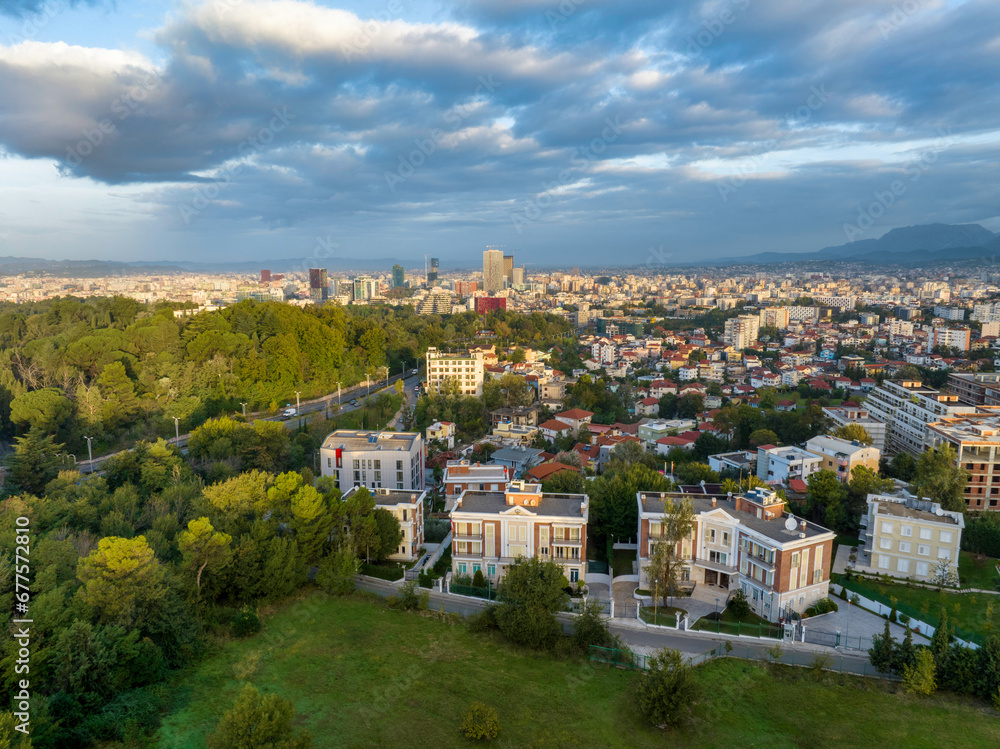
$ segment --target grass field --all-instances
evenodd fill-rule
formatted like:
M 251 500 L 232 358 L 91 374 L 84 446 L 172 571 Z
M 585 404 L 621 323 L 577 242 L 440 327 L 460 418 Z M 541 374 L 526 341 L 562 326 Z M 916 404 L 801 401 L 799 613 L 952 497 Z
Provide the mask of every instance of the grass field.
M 637 551 L 634 549 L 616 549 L 612 551 L 614 555 L 612 565 L 615 576 L 633 574 L 633 564 L 637 558 Z
M 997 590 L 997 586 L 1000 580 L 997 570 L 998 559 L 986 558 L 986 564 L 982 567 L 977 566 L 971 553 L 967 552 L 960 552 L 959 565 L 959 573 L 962 587 L 969 587 L 984 590 Z
M 724 746 L 813 747 L 889 746 L 926 747 L 980 747 L 1000 744 L 1000 720 L 994 711 L 942 695 L 923 700 L 893 693 L 894 687 L 872 680 L 786 668 L 771 669 L 737 660 L 715 660 L 696 671 L 705 691 L 694 725 L 672 736 L 646 726 L 635 710 L 629 690 L 635 673 L 522 651 L 431 617 L 392 611 L 380 603 L 357 598 L 331 599 L 318 593 L 285 607 L 266 619 L 263 632 L 251 639 L 220 644 L 214 655 L 172 687 L 176 710 L 166 717 L 157 737 L 159 747 L 199 748 L 246 680 L 294 701 L 298 723 L 313 732 L 316 747 L 471 747 L 458 730 L 464 709 L 475 699 L 497 707 L 502 725 L 497 747 L 713 747 Z

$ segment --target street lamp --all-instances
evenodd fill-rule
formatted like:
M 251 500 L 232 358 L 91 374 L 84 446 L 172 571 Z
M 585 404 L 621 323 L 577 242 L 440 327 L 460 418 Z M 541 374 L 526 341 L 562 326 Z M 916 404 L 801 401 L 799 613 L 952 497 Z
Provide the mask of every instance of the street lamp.
M 719 610 L 720 598 L 717 597 L 715 600 L 716 608 L 716 620 L 718 623 L 719 617 Z
M 240 404 L 242 408 L 242 414 L 245 420 L 246 416 L 246 409 L 247 403 L 245 402 L 240 402 Z
M 299 399 L 300 395 L 300 391 L 294 391 L 296 396 L 296 413 L 299 413 L 300 407 L 300 403 Z
M 370 394 L 370 378 L 371 374 L 370 372 L 366 370 L 366 382 L 367 390 L 366 397 L 371 395 Z
M 172 417 L 175 422 L 175 444 L 179 445 L 179 417 Z
M 84 437 L 88 443 L 88 455 L 89 473 L 93 473 L 92 443 L 93 437 Z
M 338 389 L 338 407 L 340 407 L 341 403 L 341 381 L 337 381 Z

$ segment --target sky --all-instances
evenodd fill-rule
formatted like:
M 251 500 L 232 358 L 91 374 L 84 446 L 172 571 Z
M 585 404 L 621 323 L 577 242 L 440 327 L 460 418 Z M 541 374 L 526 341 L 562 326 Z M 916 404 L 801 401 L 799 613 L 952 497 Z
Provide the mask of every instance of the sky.
M 881 235 L 895 227 L 927 223 L 978 223 L 1000 232 L 1000 3 L 990 0 L 395 0 L 308 2 L 297 0 L 0 0 L 0 255 L 77 259 L 227 261 L 397 258 L 419 266 L 425 254 L 441 258 L 442 267 L 474 267 L 486 245 L 502 245 L 526 266 L 643 265 L 682 263 L 768 251 L 806 252 Z

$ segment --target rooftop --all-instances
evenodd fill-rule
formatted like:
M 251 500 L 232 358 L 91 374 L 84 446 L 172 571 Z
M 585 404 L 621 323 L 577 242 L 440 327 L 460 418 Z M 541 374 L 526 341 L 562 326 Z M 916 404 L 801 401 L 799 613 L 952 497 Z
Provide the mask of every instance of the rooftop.
M 513 511 L 515 507 L 519 507 L 520 512 L 527 514 L 570 518 L 586 520 L 588 497 L 582 494 L 563 494 L 541 493 L 537 505 L 528 507 L 522 506 L 508 505 L 505 492 L 464 491 L 451 513 L 498 514 Z
M 323 444 L 323 449 L 341 449 L 349 451 L 394 450 L 401 451 L 410 451 L 419 440 L 421 435 L 416 432 L 384 432 L 365 430 L 336 430 L 326 437 Z
M 378 506 L 395 506 L 401 504 L 415 504 L 422 501 L 427 492 L 425 491 L 415 491 L 396 490 L 384 488 L 379 488 L 375 489 L 368 489 Z M 345 499 L 361 487 L 353 487 L 344 494 Z
M 964 517 L 962 513 L 943 510 L 939 504 L 932 501 L 911 496 L 902 497 L 871 494 L 866 498 L 875 515 L 886 515 L 925 522 L 941 523 L 964 528 Z

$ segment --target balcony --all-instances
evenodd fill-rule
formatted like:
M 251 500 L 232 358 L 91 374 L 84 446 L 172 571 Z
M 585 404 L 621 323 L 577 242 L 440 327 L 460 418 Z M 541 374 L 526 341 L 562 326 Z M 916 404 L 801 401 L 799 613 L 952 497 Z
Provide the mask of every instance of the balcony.
M 469 542 L 478 541 L 482 541 L 482 534 L 463 534 L 453 533 L 453 541 L 464 541 Z
M 718 562 L 711 561 L 706 558 L 694 558 L 691 563 L 697 566 L 727 574 L 734 574 L 738 571 L 736 567 Z
M 465 552 L 463 553 L 452 552 L 452 558 L 456 560 L 466 561 L 470 560 L 475 561 L 480 561 L 484 559 L 482 552 L 476 553 Z
M 582 539 L 552 539 L 551 544 L 553 547 L 558 546 L 574 548 L 582 548 Z
M 775 567 L 773 562 L 767 561 L 765 558 L 752 555 L 748 553 L 744 552 L 747 560 L 755 564 L 764 568 L 769 571 L 773 571 Z

